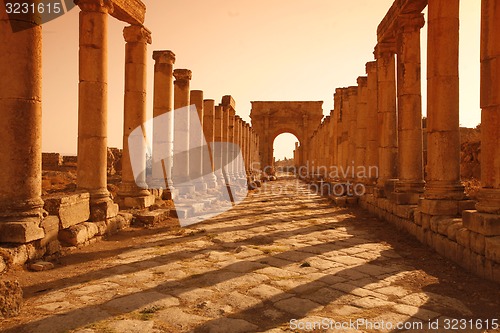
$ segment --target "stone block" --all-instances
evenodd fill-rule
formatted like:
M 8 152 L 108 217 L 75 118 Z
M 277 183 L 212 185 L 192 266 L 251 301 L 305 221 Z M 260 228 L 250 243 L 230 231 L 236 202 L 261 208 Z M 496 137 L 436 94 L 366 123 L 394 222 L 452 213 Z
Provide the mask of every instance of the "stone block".
M 462 260 L 458 262 L 462 267 L 468 270 L 475 270 L 476 266 L 474 261 L 473 263 L 473 257 L 472 259 L 473 253 L 469 248 L 465 248 L 464 246 L 462 253 Z
M 447 238 L 439 234 L 435 233 L 433 233 L 433 246 L 437 253 L 438 253 L 444 257 L 446 257 L 446 243 L 448 240 Z
M 44 208 L 51 215 L 59 216 L 61 228 L 64 229 L 68 228 L 73 225 L 87 221 L 90 216 L 90 205 L 89 201 L 90 195 L 86 192 L 79 192 L 81 193 L 69 194 L 58 194 L 44 198 Z
M 458 216 L 458 201 L 454 200 L 440 200 L 424 199 L 420 199 L 420 209 L 423 213 L 434 216 L 438 215 L 443 216 Z
M 457 231 L 463 228 L 464 228 L 462 222 L 458 222 L 449 225 L 446 232 L 448 238 L 451 240 L 456 242 L 456 237 Z
M 483 256 L 485 255 L 485 236 L 471 231 L 470 234 L 470 247 L 472 251 Z
M 409 193 L 403 193 L 393 192 L 395 193 L 390 193 L 389 197 L 395 204 L 400 205 L 417 205 L 421 196 L 421 193 L 413 193 L 407 192 Z
M 46 255 L 52 255 L 61 251 L 61 245 L 58 239 L 56 239 L 49 242 L 45 245 L 46 251 Z
M 146 225 L 150 226 L 159 224 L 165 220 L 170 216 L 170 210 L 168 209 L 160 209 L 158 210 L 139 213 L 135 215 L 136 220 L 139 224 Z
M 423 244 L 425 241 L 425 233 L 424 229 L 423 229 L 419 226 L 417 226 L 416 231 L 416 237 L 419 241 L 419 242 Z
M 495 262 L 500 265 L 500 236 L 495 236 L 497 237 L 485 237 L 485 256 L 486 258 Z
M 107 225 L 106 221 L 100 221 L 98 222 L 93 222 L 96 226 L 98 228 L 98 232 L 97 235 L 99 236 L 103 236 L 107 234 Z
M 475 210 L 476 201 L 474 200 L 462 200 L 458 202 L 459 206 L 458 209 L 460 214 L 466 210 Z
M 456 223 L 461 222 L 461 219 L 452 218 L 440 217 L 432 217 L 431 220 L 431 229 L 438 233 L 442 235 L 447 236 L 447 230 L 450 225 Z
M 124 212 L 119 212 L 118 215 L 119 216 L 123 218 L 122 228 L 119 229 L 122 229 L 128 227 L 131 225 L 132 221 L 134 218 L 133 214 Z
M 20 243 L 25 244 L 37 240 L 44 238 L 45 234 L 44 230 L 40 226 L 41 222 L 39 218 L 24 218 L 23 220 L 14 222 L 0 222 L 0 242 L 5 243 Z
M 421 225 L 424 230 L 430 230 L 430 222 L 431 216 L 427 214 L 422 213 L 421 216 Z
M 60 222 L 59 218 L 56 216 L 49 215 L 41 222 L 41 226 L 45 233 L 45 237 L 40 240 L 40 246 L 45 246 L 49 243 L 53 241 L 58 239 L 58 237 Z
M 78 224 L 66 229 L 60 230 L 59 235 L 59 241 L 65 246 L 76 246 L 85 243 L 89 239 L 88 235 L 88 231 L 87 227 L 83 224 Z
M 430 230 L 425 230 L 424 239 L 424 243 L 428 245 L 429 247 L 433 248 L 433 237 L 434 233 Z
M 141 209 L 146 208 L 152 206 L 155 202 L 155 196 L 153 195 L 148 195 L 150 196 L 130 197 L 126 197 L 120 198 L 120 206 L 124 207 L 125 208 L 136 208 Z
M 422 226 L 422 213 L 417 209 L 414 214 L 414 218 L 415 224 L 419 225 L 417 226 Z
M 29 265 L 29 269 L 33 271 L 43 271 L 50 270 L 54 269 L 54 264 L 50 262 L 44 261 L 39 261 Z
M 456 237 L 457 243 L 463 246 L 468 249 L 470 249 L 470 230 L 466 228 L 462 228 L 458 230 L 457 229 Z
M 118 205 L 109 200 L 103 202 L 97 203 L 92 203 L 90 207 L 90 221 L 96 222 L 100 221 L 104 221 L 108 219 L 116 216 L 119 210 Z
M 21 307 L 23 302 L 23 292 L 19 282 L 15 281 L 5 280 L 0 280 L 0 318 L 9 318 L 17 316 L 20 312 Z
M 500 215 L 480 213 L 474 210 L 467 210 L 463 212 L 463 223 L 465 227 L 477 233 L 481 234 L 485 236 L 500 236 Z
M 87 228 L 87 235 L 88 239 L 90 239 L 97 235 L 99 233 L 99 229 L 97 225 L 95 223 L 87 222 L 82 224 Z
M 493 281 L 500 283 L 500 264 L 496 263 L 493 263 L 492 267 Z
M 455 262 L 457 262 L 460 260 L 461 254 L 462 249 L 459 244 L 455 242 L 448 239 L 446 239 L 444 244 L 445 248 L 445 256 Z
M 177 189 L 172 189 L 174 190 L 166 189 L 168 190 L 163 190 L 163 192 L 161 198 L 164 200 L 176 200 L 179 196 L 179 190 Z

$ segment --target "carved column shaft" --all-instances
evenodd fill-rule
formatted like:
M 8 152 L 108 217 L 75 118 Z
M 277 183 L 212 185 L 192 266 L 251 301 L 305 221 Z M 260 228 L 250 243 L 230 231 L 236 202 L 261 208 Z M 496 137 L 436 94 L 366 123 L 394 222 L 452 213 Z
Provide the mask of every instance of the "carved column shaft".
M 0 175 L 0 242 L 27 243 L 44 237 L 44 231 L 40 227 L 43 203 L 41 196 L 41 161 L 42 82 L 42 27 L 36 24 L 34 18 L 26 17 L 29 15 L 8 16 L 2 3 L 0 9 L 0 124 L 2 129 L 0 136 L 2 144 L 0 150 L 0 164 L 2 168 Z M 22 30 L 15 32 L 11 30 L 16 24 Z
M 489 0 L 483 0 L 482 5 L 481 52 L 481 106 L 482 110 L 481 129 L 481 174 L 482 188 L 479 194 L 479 201 L 476 207 L 480 212 L 496 214 L 500 214 L 500 99 L 500 74 L 499 70 L 500 64 L 500 44 L 497 39 L 500 35 L 500 6 L 497 1 Z
M 78 152 L 77 183 L 78 189 L 90 191 L 91 207 L 91 221 L 101 221 L 117 215 L 118 206 L 112 204 L 110 195 L 107 189 L 107 96 L 108 87 L 107 76 L 107 47 L 108 13 L 113 10 L 112 5 L 108 2 L 93 0 L 81 0 L 76 3 L 81 9 L 80 13 L 79 60 L 79 96 L 78 119 Z
M 367 116 L 367 77 L 359 77 L 357 81 L 358 85 L 358 92 L 356 126 L 356 145 L 355 166 L 356 168 L 355 173 L 357 174 L 363 169 L 367 170 L 366 164 L 367 136 L 367 129 L 369 120 Z M 357 181 L 364 182 L 367 180 L 363 178 Z
M 430 0 L 428 6 L 428 63 L 427 74 L 428 82 L 427 87 L 428 91 L 427 106 L 427 139 L 428 143 L 427 154 L 427 173 L 425 197 L 429 199 L 462 199 L 464 195 L 464 190 L 460 183 L 460 146 L 459 123 L 459 78 L 458 74 L 459 60 L 459 0 Z
M 175 62 L 175 54 L 167 50 L 165 51 L 153 51 L 153 59 L 155 60 L 154 71 L 153 113 L 153 159 L 152 172 L 153 182 L 159 186 L 165 188 L 168 196 L 172 197 L 173 188 L 166 189 L 168 182 L 172 175 L 173 157 L 173 119 L 172 115 L 173 105 L 173 66 Z
M 174 186 L 179 189 L 180 194 L 190 193 L 195 190 L 194 185 L 186 183 L 190 181 L 190 93 L 190 82 L 192 75 L 191 71 L 187 69 L 175 69 L 173 74 L 175 79 L 174 84 L 174 107 L 175 111 L 174 120 L 174 156 L 175 156 L 172 175 L 174 182 Z M 183 110 L 178 110 L 183 108 Z
M 422 104 L 421 99 L 421 71 L 420 48 L 420 30 L 425 24 L 423 14 L 401 15 L 398 19 L 398 25 L 399 29 L 397 38 L 398 94 L 398 180 L 396 184 L 396 192 L 402 193 L 396 197 L 399 204 L 417 204 L 424 187 L 423 160 Z
M 379 176 L 377 186 L 381 190 L 389 179 L 395 179 L 397 176 L 397 133 L 396 100 L 396 73 L 395 58 L 396 46 L 392 43 L 379 43 L 376 48 L 375 55 L 377 63 L 378 95 L 378 131 L 379 153 Z
M 203 129 L 204 115 L 204 110 L 203 91 L 199 90 L 192 90 L 190 93 L 190 103 L 196 107 L 196 113 L 197 117 L 190 118 L 190 177 L 193 179 L 197 179 L 195 182 L 196 191 L 206 191 L 207 185 L 203 178 L 205 157 L 208 158 L 206 149 L 204 147 L 204 137 L 203 132 L 200 132 L 196 129 Z
M 146 121 L 146 96 L 147 74 L 147 44 L 151 44 L 151 33 L 143 27 L 139 26 L 129 26 L 124 29 L 124 38 L 126 42 L 125 51 L 125 83 L 124 106 L 123 150 L 122 165 L 122 181 L 119 194 L 123 197 L 146 197 L 150 195 L 146 189 L 146 172 L 141 173 L 135 177 L 132 168 L 132 162 L 130 158 L 129 143 L 129 136 L 135 129 L 143 125 Z M 140 158 L 140 161 L 134 161 L 134 163 L 139 164 L 144 171 L 146 170 L 146 145 L 133 147 L 142 151 L 135 151 L 134 158 Z M 125 206 L 135 206 L 133 202 L 128 205 L 127 200 L 124 201 Z M 138 137 L 137 142 L 144 142 L 143 137 Z M 142 206 L 149 206 L 151 202 Z
M 378 176 L 379 162 L 378 125 L 377 121 L 378 117 L 378 94 L 377 63 L 375 61 L 366 63 L 367 83 L 367 110 L 366 108 L 367 116 L 367 141 L 365 162 L 368 169 L 369 184 L 373 185 L 376 184 Z

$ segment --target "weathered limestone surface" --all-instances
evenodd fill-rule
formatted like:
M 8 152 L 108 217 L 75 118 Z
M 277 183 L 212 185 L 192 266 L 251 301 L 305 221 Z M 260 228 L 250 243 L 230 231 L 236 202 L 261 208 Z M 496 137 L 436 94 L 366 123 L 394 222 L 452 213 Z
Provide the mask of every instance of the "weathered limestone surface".
M 194 185 L 186 184 L 190 179 L 190 169 L 189 171 L 190 156 L 189 152 L 190 148 L 189 134 L 190 126 L 190 116 L 189 112 L 190 100 L 190 81 L 192 77 L 191 71 L 187 69 L 175 69 L 173 73 L 175 78 L 174 85 L 174 109 L 177 110 L 174 119 L 174 151 L 175 159 L 172 172 L 174 181 L 174 186 L 178 189 L 181 194 L 191 193 L 195 191 Z M 182 108 L 186 109 L 179 111 Z
M 425 24 L 423 14 L 406 14 L 398 17 L 397 48 L 398 83 L 397 87 L 398 103 L 398 180 L 396 184 L 396 191 L 394 199 L 401 204 L 417 204 L 421 194 L 424 189 L 422 116 L 421 105 L 421 79 L 420 40 L 420 30 Z
M 125 85 L 124 108 L 123 145 L 122 170 L 122 180 L 119 191 L 120 203 L 124 208 L 133 208 L 131 207 L 143 208 L 151 206 L 154 202 L 154 197 L 147 191 L 146 178 L 145 172 L 135 176 L 132 169 L 132 163 L 144 170 L 146 169 L 146 153 L 147 149 L 141 133 L 139 138 L 130 135 L 137 128 L 146 123 L 146 117 L 147 45 L 152 43 L 151 32 L 142 26 L 134 25 L 124 28 L 123 34 L 126 42 L 125 51 Z M 136 142 L 143 142 L 142 146 L 134 147 L 135 160 L 131 162 L 131 155 L 129 149 L 129 140 L 140 139 Z
M 107 187 L 107 175 L 106 171 L 107 153 L 107 36 L 108 14 L 113 8 L 109 2 L 90 0 L 81 0 L 77 3 L 80 8 L 79 69 L 78 150 L 77 184 L 79 189 L 89 191 L 91 198 L 91 219 L 97 222 L 116 215 L 118 208 L 116 204 L 112 203 Z
M 44 209 L 52 215 L 59 217 L 60 223 L 60 228 L 65 229 L 73 225 L 87 221 L 90 217 L 90 195 L 86 192 L 80 192 L 82 193 L 70 194 L 56 194 L 45 198 L 45 202 Z
M 2 143 L 0 150 L 0 164 L 2 168 L 0 175 L 0 242 L 9 242 L 24 243 L 39 239 L 44 236 L 43 231 L 39 226 L 41 221 L 43 202 L 41 198 L 41 165 L 42 161 L 41 146 L 42 94 L 42 27 L 35 24 L 35 18 L 28 15 L 19 15 L 15 17 L 17 25 L 26 28 L 14 33 L 11 28 L 11 22 L 5 10 L 1 10 L 0 15 L 0 81 L 0 125 L 3 130 L 0 133 L 0 139 Z
M 17 281 L 2 280 L 0 282 L 0 318 L 8 318 L 16 316 L 19 314 L 23 301 L 23 293 L 22 289 L 20 285 Z
M 173 188 L 166 189 L 168 182 L 172 174 L 172 158 L 174 133 L 173 118 L 170 113 L 173 109 L 173 92 L 173 66 L 175 62 L 175 54 L 171 51 L 153 51 L 153 59 L 155 60 L 154 73 L 153 119 L 153 156 L 157 156 L 152 167 L 152 180 L 157 186 L 165 189 L 164 193 L 171 198 L 175 197 L 176 190 Z M 167 157 L 161 161 L 158 161 L 158 155 Z M 162 120 L 158 118 L 163 115 Z

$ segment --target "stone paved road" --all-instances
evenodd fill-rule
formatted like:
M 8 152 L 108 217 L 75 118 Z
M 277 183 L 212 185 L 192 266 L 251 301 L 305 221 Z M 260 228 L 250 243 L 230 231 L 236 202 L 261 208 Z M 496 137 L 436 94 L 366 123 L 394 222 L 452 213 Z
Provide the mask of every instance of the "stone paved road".
M 269 183 L 259 192 L 251 194 L 243 204 L 220 216 L 177 233 L 163 231 L 141 238 L 139 244 L 111 253 L 103 252 L 98 264 L 88 263 L 85 270 L 70 277 L 56 278 L 66 268 L 57 266 L 52 272 L 32 273 L 30 281 L 36 281 L 24 286 L 27 298 L 21 317 L 0 322 L 0 329 L 6 332 L 55 333 L 59 332 L 104 333 L 210 332 L 214 333 L 267 332 L 488 332 L 474 329 L 434 330 L 428 327 L 429 321 L 443 325 L 452 318 L 492 319 L 500 314 L 500 295 L 498 286 L 470 276 L 454 265 L 387 224 L 360 212 L 333 207 L 329 201 L 309 192 L 305 185 L 288 180 Z M 328 320 L 335 320 L 339 324 L 365 319 L 367 324 L 345 329 L 327 329 Z M 396 323 L 406 324 L 406 329 L 396 330 Z M 315 330 L 310 329 L 314 323 L 323 325 Z M 77 252 L 71 256 L 84 255 Z

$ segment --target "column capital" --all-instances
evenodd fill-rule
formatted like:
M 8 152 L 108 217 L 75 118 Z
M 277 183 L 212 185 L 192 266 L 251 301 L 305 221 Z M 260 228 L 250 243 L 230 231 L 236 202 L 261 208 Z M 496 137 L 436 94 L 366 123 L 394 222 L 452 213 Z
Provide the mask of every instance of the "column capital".
M 367 74 L 374 73 L 377 71 L 377 62 L 375 61 L 370 61 L 372 62 L 367 62 L 365 68 L 366 68 L 366 72 Z
M 409 32 L 415 32 L 419 31 L 425 25 L 425 21 L 424 14 L 420 13 L 411 13 L 409 14 L 402 14 L 398 16 L 397 21 L 397 27 L 398 33 Z
M 109 14 L 113 13 L 114 9 L 113 3 L 109 0 L 74 0 L 75 4 L 79 6 L 82 11 L 97 12 L 105 13 Z
M 192 79 L 192 71 L 188 69 L 175 69 L 173 73 L 174 76 L 176 80 L 182 80 L 187 81 Z
M 125 27 L 123 31 L 123 35 L 126 42 L 129 43 L 144 43 L 151 44 L 152 42 L 151 31 L 144 27 L 145 26 L 135 25 L 130 25 L 132 26 Z
M 358 87 L 356 86 L 351 86 L 347 88 L 347 92 L 348 96 L 357 95 L 358 93 Z
M 357 78 L 357 83 L 359 87 L 366 87 L 367 85 L 368 78 L 365 76 L 361 76 Z
M 175 55 L 172 51 L 168 50 L 159 50 L 157 51 L 153 51 L 153 59 L 154 59 L 156 63 L 164 63 L 172 65 L 175 63 Z
M 379 59 L 386 56 L 392 56 L 397 53 L 396 52 L 396 43 L 394 42 L 379 42 L 376 46 L 374 51 L 375 59 Z

